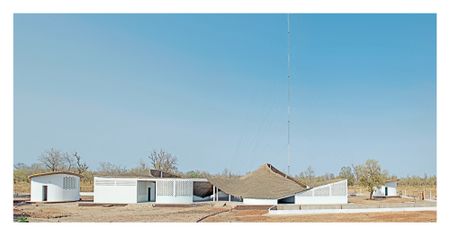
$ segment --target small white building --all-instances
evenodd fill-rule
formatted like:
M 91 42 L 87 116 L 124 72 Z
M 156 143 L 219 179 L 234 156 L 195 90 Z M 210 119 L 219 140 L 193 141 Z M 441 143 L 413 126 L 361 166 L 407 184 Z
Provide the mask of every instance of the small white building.
M 184 178 L 163 178 L 141 177 L 94 177 L 94 203 L 132 203 L 151 202 L 167 204 L 190 204 L 200 197 L 195 195 L 194 185 L 196 185 L 209 182 L 205 179 L 197 178 L 192 178 L 188 179 Z M 212 193 L 212 186 L 210 189 Z
M 397 193 L 397 181 L 395 180 L 389 180 L 391 181 L 386 181 L 386 183 L 373 191 L 373 197 L 394 197 L 398 196 Z
M 57 202 L 76 201 L 80 200 L 80 178 L 81 176 L 75 173 L 64 171 L 60 171 L 56 172 L 50 172 L 42 173 L 31 175 L 29 177 L 31 184 L 31 193 L 30 202 Z

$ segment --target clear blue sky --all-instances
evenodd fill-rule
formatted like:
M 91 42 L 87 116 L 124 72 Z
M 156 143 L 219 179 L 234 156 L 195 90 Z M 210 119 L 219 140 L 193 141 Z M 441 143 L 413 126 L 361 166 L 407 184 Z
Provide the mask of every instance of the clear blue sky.
M 15 162 L 36 162 L 41 152 L 52 147 L 69 152 L 77 151 L 94 169 L 102 160 L 132 168 L 154 149 L 164 148 L 178 157 L 180 171 L 198 169 L 215 173 L 226 169 L 243 174 L 268 161 L 283 170 L 287 170 L 287 15 L 172 15 L 156 14 L 152 15 L 14 15 L 14 140 Z M 292 48 L 292 174 L 297 174 L 311 165 L 318 175 L 326 172 L 337 173 L 342 166 L 361 163 L 369 158 L 379 160 L 382 166 L 398 176 L 431 174 L 436 172 L 436 20 L 435 14 L 409 15 L 347 15 L 291 14 Z

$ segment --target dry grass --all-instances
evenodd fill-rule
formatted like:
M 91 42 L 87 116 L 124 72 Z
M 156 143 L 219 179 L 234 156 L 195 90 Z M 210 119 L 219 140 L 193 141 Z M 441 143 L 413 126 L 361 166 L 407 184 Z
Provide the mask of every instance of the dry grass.
M 406 195 L 410 196 L 414 196 L 418 198 L 421 196 L 422 192 L 425 194 L 425 198 L 429 200 L 430 190 L 431 192 L 432 199 L 436 199 L 437 194 L 436 187 L 437 186 L 426 186 L 422 187 L 416 186 L 403 186 L 401 185 L 397 187 L 397 191 L 400 195 L 400 193 L 404 195 L 406 192 Z
M 24 182 L 18 182 L 13 184 L 14 193 L 25 194 L 29 194 L 30 192 L 30 183 Z
M 408 203 L 425 203 L 426 201 L 421 200 L 417 199 L 401 198 L 378 198 L 375 200 L 369 200 L 368 196 L 358 196 L 356 197 L 349 197 L 348 200 L 349 203 L 357 204 L 370 205 L 389 204 Z
M 95 191 L 93 189 L 93 184 L 88 182 L 81 182 L 80 185 L 80 192 L 91 192 Z

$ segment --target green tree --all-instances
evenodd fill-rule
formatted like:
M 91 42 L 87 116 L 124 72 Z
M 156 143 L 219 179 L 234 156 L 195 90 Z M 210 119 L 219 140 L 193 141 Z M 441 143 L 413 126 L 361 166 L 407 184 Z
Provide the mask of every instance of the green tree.
M 360 165 L 354 166 L 355 175 L 357 176 L 358 182 L 361 186 L 365 187 L 366 189 L 369 193 L 370 199 L 372 199 L 374 189 L 380 187 L 385 181 L 387 177 L 387 171 L 382 171 L 378 161 L 370 159 L 369 159 L 362 165 Z

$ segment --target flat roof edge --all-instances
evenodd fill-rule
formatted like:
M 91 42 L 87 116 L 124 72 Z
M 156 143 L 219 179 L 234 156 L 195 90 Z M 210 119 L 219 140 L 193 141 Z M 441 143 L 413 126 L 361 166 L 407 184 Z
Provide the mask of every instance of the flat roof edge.
M 199 181 L 203 181 L 207 182 L 209 181 L 205 178 L 164 178 L 140 177 L 131 177 L 123 176 L 119 177 L 107 176 L 94 176 L 94 178 L 103 179 L 128 179 L 140 181 L 153 181 L 176 180 L 186 180 Z

